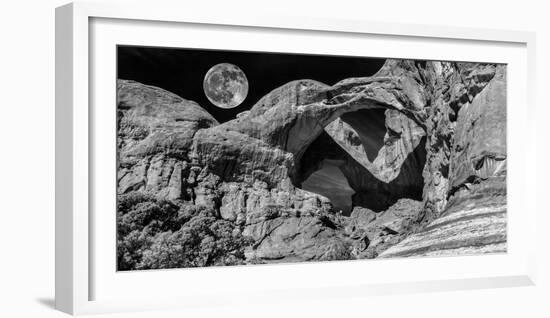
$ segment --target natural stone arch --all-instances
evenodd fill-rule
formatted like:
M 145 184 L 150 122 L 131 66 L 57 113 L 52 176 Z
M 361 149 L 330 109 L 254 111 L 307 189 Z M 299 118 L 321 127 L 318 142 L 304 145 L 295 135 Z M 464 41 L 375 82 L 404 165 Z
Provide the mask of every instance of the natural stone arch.
M 309 145 L 297 166 L 294 184 L 298 187 L 326 196 L 325 192 L 315 191 L 315 187 L 303 185 L 314 174 L 323 169 L 325 161 L 339 162 L 338 166 L 346 179 L 346 183 L 355 193 L 351 196 L 349 205 L 365 207 L 375 211 L 383 211 L 401 198 L 408 198 L 416 200 L 422 200 L 423 181 L 422 172 L 425 162 L 425 138 L 422 137 L 412 151 L 402 154 L 403 158 L 399 160 L 392 160 L 388 165 L 388 169 L 395 169 L 398 173 L 390 180 L 385 180 L 379 176 L 385 170 L 375 170 L 371 166 L 369 170 L 340 145 L 324 130 L 320 136 Z M 400 140 L 396 140 L 393 145 L 383 145 L 389 149 L 388 153 L 395 151 L 396 155 L 400 153 L 394 150 L 402 145 Z M 389 164 L 399 165 L 394 167 Z M 367 113 L 375 110 L 368 110 Z M 382 149 L 380 153 L 384 155 Z
M 424 188 L 424 198 L 429 209 L 434 209 L 433 214 L 437 215 L 443 206 L 430 204 L 445 197 L 449 188 L 439 189 L 434 182 L 435 175 L 442 175 L 447 181 L 450 156 L 449 148 L 453 133 L 452 121 L 457 119 L 454 112 L 480 92 L 494 74 L 494 66 L 469 63 L 435 62 L 421 62 L 397 60 L 388 60 L 379 72 L 371 77 L 346 79 L 332 86 L 310 80 L 293 81 L 274 90 L 259 101 L 250 111 L 229 122 L 204 130 L 199 130 L 193 147 L 201 150 L 195 152 L 205 154 L 200 160 L 224 180 L 239 181 L 242 176 L 250 175 L 267 183 L 269 187 L 276 187 L 289 178 L 296 183 L 301 159 L 310 144 L 324 132 L 326 127 L 344 114 L 361 110 L 382 108 L 394 111 L 415 123 L 426 134 L 427 165 L 423 168 Z M 372 169 L 379 179 L 389 183 L 402 172 L 399 163 L 390 166 L 374 165 L 378 169 Z M 240 145 L 233 145 L 232 139 L 241 141 Z M 220 158 L 227 159 L 227 152 L 232 159 L 218 162 Z M 247 162 L 246 158 L 257 160 Z M 430 114 L 434 110 L 441 113 Z M 242 140 L 247 140 L 246 144 L 242 144 Z M 218 154 L 213 157 L 209 153 Z

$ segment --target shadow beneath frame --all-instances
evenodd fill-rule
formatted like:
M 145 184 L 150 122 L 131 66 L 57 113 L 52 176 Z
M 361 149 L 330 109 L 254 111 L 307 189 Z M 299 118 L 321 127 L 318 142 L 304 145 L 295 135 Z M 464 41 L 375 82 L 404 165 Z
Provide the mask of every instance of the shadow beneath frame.
M 42 305 L 46 307 L 51 309 L 55 309 L 55 302 L 54 298 L 37 298 L 36 301 Z

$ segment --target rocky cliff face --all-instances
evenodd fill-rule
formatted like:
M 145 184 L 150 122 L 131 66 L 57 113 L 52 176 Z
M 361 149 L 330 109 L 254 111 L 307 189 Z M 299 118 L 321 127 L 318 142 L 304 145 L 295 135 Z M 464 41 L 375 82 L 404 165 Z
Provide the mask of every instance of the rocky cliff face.
M 505 69 L 502 65 L 495 68 L 487 67 L 478 71 L 470 71 L 467 76 L 469 83 L 474 82 L 474 88 L 480 81 L 490 79 L 485 88 L 476 88 L 477 95 L 468 95 L 468 99 L 458 110 L 450 146 L 444 153 L 448 161 L 447 179 L 442 173 L 439 179 L 431 179 L 434 185 L 432 195 L 440 191 L 446 195 L 446 199 L 438 202 L 446 204 L 436 212 L 440 217 L 430 223 L 419 232 L 410 236 L 402 242 L 383 253 L 381 257 L 470 254 L 506 251 L 506 90 Z M 426 200 L 427 207 L 432 207 L 433 200 Z M 438 190 L 439 183 L 445 185 Z
M 119 251 L 119 263 L 128 260 L 124 268 L 152 268 L 150 261 L 158 252 L 159 241 L 191 224 L 200 224 L 211 233 L 208 237 L 216 243 L 228 235 L 243 245 L 224 245 L 218 250 L 211 248 L 188 257 L 202 257 L 200 263 L 168 262 L 167 267 L 322 260 L 441 254 L 453 252 L 505 251 L 506 100 L 505 66 L 491 64 L 390 60 L 372 77 L 346 79 L 332 86 L 309 80 L 294 81 L 274 90 L 263 98 L 250 110 L 221 125 L 200 106 L 161 89 L 123 80 L 118 81 L 119 145 L 118 193 L 125 205 L 129 195 L 151 196 L 155 199 L 131 200 L 119 216 L 119 228 L 124 221 L 140 227 L 122 234 L 122 244 L 133 247 Z M 179 211 L 168 215 L 150 212 L 152 204 L 169 204 Z M 324 191 L 329 184 L 341 185 L 340 192 Z M 141 217 L 129 220 L 124 213 L 135 213 Z M 174 238 L 170 244 L 176 248 L 182 243 Z M 220 254 L 232 256 L 220 261 Z

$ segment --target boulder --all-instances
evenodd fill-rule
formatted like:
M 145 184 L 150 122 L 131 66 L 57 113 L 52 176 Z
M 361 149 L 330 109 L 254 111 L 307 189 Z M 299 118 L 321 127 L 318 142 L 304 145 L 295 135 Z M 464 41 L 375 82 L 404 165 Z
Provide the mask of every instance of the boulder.
M 318 216 L 302 216 L 300 217 L 282 217 L 263 221 L 247 226 L 243 233 L 246 236 L 252 237 L 256 242 L 247 253 L 247 259 L 261 260 L 263 263 L 276 262 L 321 261 L 351 259 L 349 244 L 340 234 L 336 226 L 328 217 Z
M 176 95 L 162 89 L 127 80 L 118 80 L 117 84 L 118 118 L 119 131 L 118 136 L 118 143 L 121 159 L 139 158 L 163 152 L 181 156 L 185 155 L 191 144 L 197 130 L 218 125 L 217 121 L 207 112 L 195 102 L 186 100 Z
M 359 258 L 373 258 L 386 249 L 407 237 L 412 231 L 416 230 L 423 211 L 423 203 L 420 201 L 416 201 L 408 199 L 401 199 L 386 210 L 379 213 L 363 208 L 355 208 L 349 219 L 345 231 L 350 234 L 350 238 L 354 241 L 354 255 Z
M 117 84 L 118 112 L 118 134 L 117 138 L 119 167 L 118 172 L 118 193 L 122 194 L 134 191 L 148 192 L 171 199 L 190 199 L 184 191 L 185 187 L 183 180 L 189 172 L 189 166 L 187 157 L 195 133 L 200 129 L 210 127 L 219 124 L 210 114 L 194 102 L 185 100 L 178 96 L 162 89 L 127 80 L 118 80 Z

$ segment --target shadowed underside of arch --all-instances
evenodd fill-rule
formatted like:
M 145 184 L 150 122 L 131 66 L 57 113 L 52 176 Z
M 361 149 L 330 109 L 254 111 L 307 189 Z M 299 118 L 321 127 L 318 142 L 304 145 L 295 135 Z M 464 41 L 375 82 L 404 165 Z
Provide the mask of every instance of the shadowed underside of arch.
M 407 118 L 389 110 L 378 108 L 347 113 L 334 121 L 343 124 L 336 127 L 329 126 L 310 144 L 297 164 L 298 170 L 294 183 L 303 189 L 323 195 L 331 199 L 337 210 L 341 210 L 348 216 L 353 206 L 361 206 L 377 211 L 385 210 L 401 198 L 410 198 L 421 201 L 423 184 L 422 172 L 425 162 L 425 138 L 423 138 L 423 131 Z M 328 186 L 346 184 L 346 186 L 328 189 Z M 327 163 L 332 164 L 333 169 L 327 169 Z

